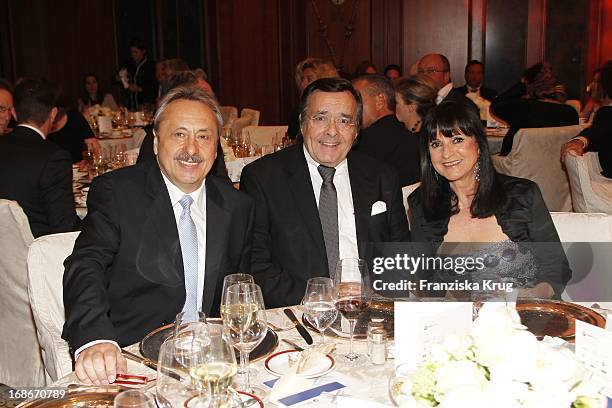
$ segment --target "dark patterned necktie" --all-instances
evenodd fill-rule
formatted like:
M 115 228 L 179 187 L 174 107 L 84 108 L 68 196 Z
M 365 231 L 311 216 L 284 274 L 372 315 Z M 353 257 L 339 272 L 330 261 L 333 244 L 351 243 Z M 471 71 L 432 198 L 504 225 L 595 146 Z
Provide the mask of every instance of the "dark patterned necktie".
M 320 192 L 319 201 L 319 212 L 325 245 L 328 262 L 329 276 L 333 278 L 335 274 L 335 270 L 339 257 L 339 239 L 338 216 L 338 202 L 336 189 L 333 183 L 335 168 L 319 165 L 318 170 L 323 180 Z

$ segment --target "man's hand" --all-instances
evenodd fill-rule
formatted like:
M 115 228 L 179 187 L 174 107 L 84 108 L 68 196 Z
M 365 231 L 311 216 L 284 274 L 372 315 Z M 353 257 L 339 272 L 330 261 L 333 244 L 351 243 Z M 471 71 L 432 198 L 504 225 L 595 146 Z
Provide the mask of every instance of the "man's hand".
M 561 160 L 564 164 L 564 159 L 566 154 L 571 154 L 575 156 L 583 156 L 584 152 L 585 145 L 581 139 L 572 139 L 563 145 L 561 151 Z
M 78 356 L 75 366 L 75 371 L 77 376 L 80 381 L 86 384 L 103 385 L 107 385 L 115 381 L 117 373 L 125 373 L 127 370 L 127 362 L 125 358 L 118 347 L 111 343 L 99 343 L 85 349 Z

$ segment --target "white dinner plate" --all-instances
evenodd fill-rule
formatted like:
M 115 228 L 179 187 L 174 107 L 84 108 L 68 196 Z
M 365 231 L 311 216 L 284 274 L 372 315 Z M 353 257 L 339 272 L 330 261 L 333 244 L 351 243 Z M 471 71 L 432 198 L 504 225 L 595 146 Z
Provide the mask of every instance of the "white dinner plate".
M 296 365 L 299 358 L 299 351 L 291 349 L 272 354 L 264 361 L 264 368 L 271 374 L 279 377 L 285 374 L 289 369 L 289 361 L 291 357 L 294 360 Z M 320 363 L 300 375 L 306 378 L 316 378 L 330 373 L 335 367 L 336 363 L 333 357 L 328 354 Z

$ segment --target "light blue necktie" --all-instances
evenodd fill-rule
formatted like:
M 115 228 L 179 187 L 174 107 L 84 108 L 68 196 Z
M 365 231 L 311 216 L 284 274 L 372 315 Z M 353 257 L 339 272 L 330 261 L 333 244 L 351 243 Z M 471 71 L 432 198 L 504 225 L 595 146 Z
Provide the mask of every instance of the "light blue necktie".
M 183 208 L 179 221 L 178 230 L 182 255 L 184 271 L 186 299 L 183 309 L 185 313 L 185 320 L 190 321 L 195 321 L 197 312 L 198 262 L 198 247 L 197 232 L 195 224 L 191 216 L 190 209 L 193 200 L 191 196 L 186 195 L 181 198 L 180 203 Z

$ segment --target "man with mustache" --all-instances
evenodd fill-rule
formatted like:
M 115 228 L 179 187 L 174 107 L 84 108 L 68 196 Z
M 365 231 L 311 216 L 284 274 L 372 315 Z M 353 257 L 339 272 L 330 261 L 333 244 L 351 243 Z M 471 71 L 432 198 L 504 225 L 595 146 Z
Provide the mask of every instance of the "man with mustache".
M 325 78 L 315 81 L 305 88 L 300 103 L 300 127 L 304 142 L 257 160 L 244 168 L 241 177 L 241 188 L 255 199 L 256 207 L 252 262 L 252 273 L 262 288 L 267 307 L 277 307 L 299 303 L 304 295 L 307 280 L 312 277 L 334 275 L 337 260 L 344 258 L 366 258 L 366 244 L 370 242 L 403 241 L 410 237 L 397 174 L 384 163 L 351 150 L 362 121 L 362 98 L 347 79 Z
M 63 336 L 75 353 L 75 372 L 83 383 L 98 385 L 112 383 L 118 372 L 125 372 L 127 366 L 119 348 L 139 341 L 152 330 L 172 322 L 176 314 L 182 311 L 192 320 L 200 310 L 207 315 L 218 315 L 223 279 L 228 273 L 249 272 L 254 203 L 247 195 L 236 190 L 228 183 L 209 173 L 215 158 L 222 120 L 218 103 L 214 97 L 195 86 L 173 88 L 163 97 L 154 120 L 154 149 L 157 159 L 114 171 L 96 178 L 92 184 L 88 199 L 88 213 L 72 254 L 65 260 L 64 287 L 64 302 L 66 314 Z

